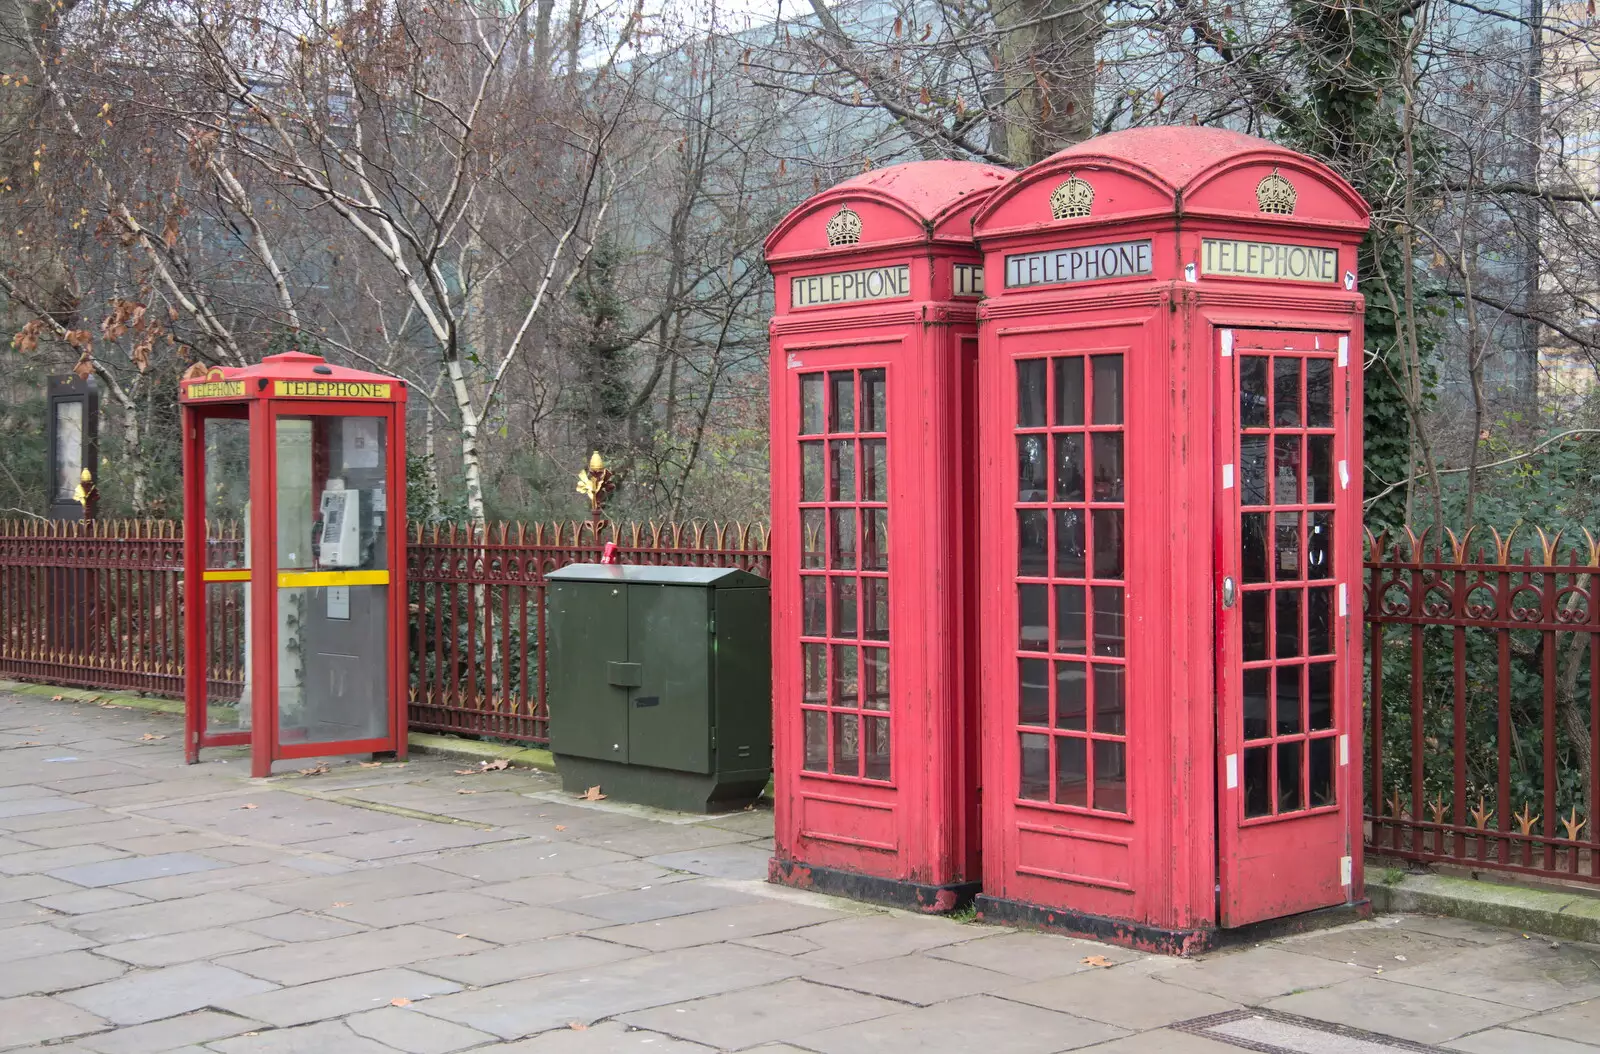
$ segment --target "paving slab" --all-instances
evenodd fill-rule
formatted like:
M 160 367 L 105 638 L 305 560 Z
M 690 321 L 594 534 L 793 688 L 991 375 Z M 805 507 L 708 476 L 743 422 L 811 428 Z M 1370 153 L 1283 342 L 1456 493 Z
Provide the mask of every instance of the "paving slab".
M 20 875 L 49 872 L 74 865 L 95 863 L 127 857 L 129 854 L 95 843 L 55 848 L 43 848 L 0 856 L 0 874 Z M 74 883 L 81 886 L 86 883 Z
M 341 977 L 218 1002 L 219 1009 L 279 1027 L 287 1027 L 340 1017 L 389 1006 L 395 998 L 414 1002 L 462 990 L 460 985 L 444 979 L 404 969 L 385 969 Z
M 667 869 L 632 858 L 626 858 L 617 862 L 574 869 L 566 874 L 568 879 L 594 886 L 602 886 L 620 889 L 641 887 L 689 879 L 688 874 Z
M 798 1046 L 826 1054 L 882 1054 L 888 1050 L 939 1054 L 980 1051 L 984 1054 L 1048 1054 L 1087 1046 L 1123 1035 L 1123 1030 L 1097 1022 L 984 995 L 977 995 L 801 1035 L 790 1040 Z
M 882 996 L 912 1005 L 925 1006 L 967 996 L 991 992 L 1015 984 L 1015 979 L 1008 975 L 965 964 L 916 954 L 808 972 L 805 977 L 819 984 Z
M 386 967 L 407 965 L 414 962 L 486 949 L 492 945 L 472 938 L 456 938 L 439 930 L 417 925 L 406 925 L 388 929 L 368 931 L 327 940 L 289 944 L 219 959 L 222 965 L 284 985 L 298 985 Z
M 451 890 L 376 900 L 348 902 L 344 907 L 329 907 L 322 909 L 324 914 L 370 926 L 389 926 L 434 920 L 452 915 L 478 913 L 490 913 L 508 908 L 504 901 L 467 890 Z
M 1264 1004 L 1270 1009 L 1340 1024 L 1350 1024 L 1369 1031 L 1430 1044 L 1439 1044 L 1525 1016 L 1523 1012 L 1496 1002 L 1474 999 L 1406 985 L 1381 977 L 1365 977 L 1276 999 Z
M 322 852 L 357 861 L 373 861 L 526 838 L 523 834 L 502 829 L 484 830 L 464 825 L 419 821 L 363 834 L 345 835 L 302 842 L 299 847 L 307 851 Z
M 110 845 L 111 838 L 130 833 L 158 833 L 169 829 L 171 825 L 147 821 L 134 817 L 103 813 L 104 819 L 98 822 L 46 828 L 13 834 L 14 840 L 28 842 L 33 848 L 56 848 L 92 844 Z
M 1422 964 L 1385 972 L 1387 978 L 1397 982 L 1473 998 L 1489 1000 L 1530 1011 L 1542 1011 L 1600 995 L 1600 948 L 1588 945 L 1553 942 L 1542 938 L 1464 952 Z
M 394 1048 L 355 1034 L 343 1021 L 330 1021 L 286 1029 L 274 1029 L 209 1043 L 205 1049 L 223 1054 L 393 1054 Z
M 95 863 L 82 864 L 58 868 L 49 872 L 50 876 L 84 887 L 118 886 L 145 880 L 218 869 L 227 869 L 230 865 L 198 854 L 183 852 L 175 852 L 149 856 L 127 856 Z
M 324 940 L 366 931 L 369 927 L 319 914 L 307 912 L 287 912 L 277 915 L 240 923 L 238 928 L 278 941 L 289 943 Z
M 12 962 L 69 951 L 93 947 L 95 941 L 51 923 L 46 922 L 8 928 L 3 939 L 4 954 L 7 961 Z
M 277 945 L 277 941 L 247 930 L 231 927 L 214 927 L 101 946 L 97 954 L 142 967 L 158 967 L 250 951 Z
M 971 938 L 960 943 L 930 948 L 926 954 L 935 958 L 977 966 L 1029 980 L 1041 980 L 1104 968 L 1085 960 L 1097 957 L 1116 963 L 1129 962 L 1142 958 L 1142 954 L 1131 950 L 1063 936 L 1024 931 L 989 933 L 989 926 L 972 926 L 965 934 Z
M 1165 974 L 1164 969 L 1147 970 L 1142 962 L 1119 966 L 1100 968 L 1023 985 L 992 990 L 1001 997 L 1075 1015 L 1137 1031 L 1156 1029 L 1178 1022 L 1236 1009 L 1239 1005 L 1207 993 L 1165 983 L 1150 974 Z
M 495 882 L 477 887 L 477 892 L 502 900 L 530 906 L 542 906 L 578 898 L 618 888 L 634 888 L 653 883 L 650 877 L 637 882 L 607 883 L 587 880 L 577 877 L 578 873 L 537 875 L 509 881 Z M 679 877 L 670 872 L 640 865 L 660 878 L 671 879 Z
M 69 951 L 61 953 L 14 960 L 7 955 L 0 963 L 0 998 L 34 994 L 50 994 L 94 984 L 121 976 L 128 969 L 125 965 L 86 951 Z M 4 941 L 0 939 L 0 949 L 4 949 Z
M 112 943 L 237 923 L 263 918 L 288 911 L 284 906 L 245 892 L 224 891 L 206 894 L 184 900 L 182 911 L 175 911 L 170 903 L 154 902 L 82 915 L 62 921 L 63 926 L 97 942 Z
M 8 820 L 12 818 L 81 810 L 91 808 L 90 804 L 68 797 L 51 796 L 8 800 L 0 800 L 0 821 Z
M 1240 1046 L 1188 1033 L 1162 1029 L 1157 1029 L 1083 1048 L 1085 1054 L 1240 1054 Z
M 667 869 L 712 877 L 761 881 L 767 877 L 771 856 L 770 852 L 745 843 L 737 843 L 699 848 L 662 854 L 646 858 L 646 862 Z
M 579 838 L 582 843 L 640 858 L 648 858 L 664 854 L 747 841 L 750 836 L 721 828 L 699 825 L 648 824 L 626 830 L 592 835 Z
M 643 955 L 643 950 L 580 936 L 555 936 L 547 939 L 526 941 L 469 954 L 429 960 L 413 964 L 415 969 L 477 987 L 484 987 L 551 973 L 593 968 Z
M 641 956 L 594 969 L 567 971 L 527 980 L 520 980 L 431 1000 L 417 1008 L 422 1012 L 510 1039 L 565 1026 L 575 1021 L 584 1024 L 637 1010 L 763 985 L 793 975 L 799 968 L 781 956 L 732 945 L 713 945 Z
M 1398 920 L 1378 919 L 1323 932 L 1297 935 L 1277 940 L 1274 944 L 1283 950 L 1326 958 L 1374 969 L 1395 970 L 1403 964 L 1416 965 L 1453 956 L 1464 950 L 1479 947 L 1476 943 L 1460 938 L 1442 936 L 1397 925 Z
M 91 1013 L 53 997 L 41 996 L 25 996 L 11 999 L 0 999 L 0 1048 L 34 1044 L 101 1031 L 110 1027 L 110 1023 Z
M 787 938 L 799 942 L 782 953 L 795 955 L 806 971 L 818 966 L 846 965 L 903 955 L 973 939 L 974 929 L 949 920 L 899 913 L 880 913 L 830 922 L 806 928 L 803 934 L 781 934 L 740 939 L 736 942 L 747 946 L 783 948 Z
M 593 929 L 590 935 L 606 940 L 657 951 L 712 943 L 765 934 L 799 929 L 850 917 L 846 912 L 777 900 L 748 903 L 650 921 Z
M 757 902 L 756 896 L 740 892 L 728 885 L 717 884 L 707 880 L 692 880 L 663 886 L 604 893 L 557 903 L 550 906 L 615 923 L 632 923 L 688 914 L 723 907 Z
M 1529 1033 L 1498 1027 L 1474 1034 L 1444 1045 L 1445 1049 L 1473 1054 L 1531 1054 L 1536 1050 L 1538 1054 L 1598 1054 L 1600 1046 L 1546 1036 L 1534 1039 Z
M 118 885 L 114 888 L 154 900 L 169 900 L 184 899 L 214 891 L 252 889 L 262 885 L 292 880 L 306 874 L 303 869 L 290 865 L 271 863 L 237 865 L 230 861 L 220 861 L 220 867 Z
M 409 1008 L 389 1006 L 357 1014 L 346 1019 L 347 1026 L 356 1034 L 409 1054 L 444 1054 L 492 1042 L 494 1036 L 421 1014 Z
M 104 1054 L 160 1054 L 260 1029 L 260 1023 L 211 1010 L 202 1010 L 141 1025 L 120 1028 L 78 1041 L 84 1048 Z
M 770 985 L 623 1015 L 622 1022 L 725 1050 L 739 1050 L 808 1032 L 900 1013 L 906 1008 L 901 1004 L 866 994 L 827 987 L 798 978 Z
M 1368 976 L 1373 972 L 1366 968 L 1286 951 L 1274 946 L 1259 946 L 1253 948 L 1216 953 L 1198 961 L 1190 968 L 1162 975 L 1161 979 L 1165 982 L 1209 993 L 1238 1004 L 1256 1005 L 1289 993 L 1318 988 Z
M 126 892 L 110 889 L 79 889 L 72 887 L 73 891 L 38 898 L 33 902 L 40 907 L 64 914 L 75 915 L 104 911 L 146 903 L 146 899 Z
M 707 1054 L 712 1048 L 667 1036 L 653 1031 L 634 1029 L 620 1023 L 609 1022 L 600 1025 L 558 1029 L 518 1042 L 481 1048 L 472 1054 Z
M 1514 1023 L 1517 1029 L 1548 1036 L 1586 1042 L 1600 1038 L 1600 1000 L 1586 1000 L 1560 1009 L 1519 1019 Z
M 507 882 L 539 875 L 559 874 L 581 868 L 630 861 L 632 857 L 620 852 L 578 844 L 551 842 L 522 842 L 514 845 L 443 854 L 427 862 L 427 866 L 436 870 L 485 882 Z
M 228 1000 L 274 989 L 278 985 L 211 963 L 189 963 L 166 968 L 132 973 L 119 979 L 76 990 L 59 997 L 64 1001 L 100 1016 L 118 1025 L 141 1024 L 219 1004 Z
M 0 903 L 8 903 L 24 900 L 35 900 L 55 894 L 74 891 L 80 887 L 56 878 L 41 874 L 23 874 L 0 878 Z
M 474 883 L 469 879 L 449 873 L 436 867 L 413 863 L 399 863 L 380 868 L 361 869 L 337 875 L 299 878 L 279 884 L 267 885 L 253 889 L 252 894 L 292 907 L 321 910 L 338 903 L 352 904 L 470 887 Z
M 465 934 L 498 944 L 509 944 L 540 939 L 556 935 L 582 932 L 606 925 L 603 921 L 568 910 L 528 905 L 507 905 L 499 909 L 460 915 L 453 915 L 429 921 L 427 925 L 454 934 Z

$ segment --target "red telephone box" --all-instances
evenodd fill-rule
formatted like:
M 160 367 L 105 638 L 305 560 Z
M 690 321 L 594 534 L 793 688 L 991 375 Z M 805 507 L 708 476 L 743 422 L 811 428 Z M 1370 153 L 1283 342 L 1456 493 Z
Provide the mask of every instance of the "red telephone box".
M 1361 298 L 1355 291 L 1356 249 L 1369 224 L 1365 202 L 1325 165 L 1258 139 L 1212 128 L 1134 129 L 1083 142 L 1026 170 L 990 198 L 974 222 L 988 277 L 981 317 L 980 532 L 981 711 L 984 728 L 984 914 L 1178 953 L 1207 947 L 1223 929 L 1337 905 L 1361 907 L 1359 590 L 1361 582 Z
M 1011 173 L 975 163 L 928 160 L 868 172 L 811 198 L 788 216 L 765 241 L 767 260 L 776 277 L 776 315 L 771 324 L 772 605 L 776 830 L 771 880 L 933 911 L 950 911 L 974 895 L 978 876 L 972 591 L 972 442 L 981 264 L 970 233 L 977 206 Z
M 251 744 L 253 777 L 268 776 L 276 759 L 406 750 L 405 431 L 405 381 L 327 364 L 320 356 L 289 351 L 245 368 L 218 368 L 182 382 L 180 391 L 185 507 L 186 759 L 195 763 L 202 747 Z

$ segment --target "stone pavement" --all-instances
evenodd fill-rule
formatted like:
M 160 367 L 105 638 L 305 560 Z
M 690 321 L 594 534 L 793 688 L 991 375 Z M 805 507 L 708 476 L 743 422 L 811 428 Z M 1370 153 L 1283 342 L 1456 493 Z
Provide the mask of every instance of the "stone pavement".
M 859 1054 L 895 1052 L 1230 1054 L 1241 1050 L 1357 1054 L 1438 1048 L 1482 1054 L 1600 1052 L 1600 950 L 1440 918 L 1392 917 L 1181 962 L 1066 938 L 897 913 L 764 884 L 772 815 L 761 810 L 697 820 L 612 804 L 575 802 L 546 777 L 525 771 L 476 772 L 441 757 L 378 765 L 334 761 L 327 772 L 250 781 L 238 756 L 185 767 L 175 717 L 0 693 L 0 1050 L 254 1054 L 705 1052 Z

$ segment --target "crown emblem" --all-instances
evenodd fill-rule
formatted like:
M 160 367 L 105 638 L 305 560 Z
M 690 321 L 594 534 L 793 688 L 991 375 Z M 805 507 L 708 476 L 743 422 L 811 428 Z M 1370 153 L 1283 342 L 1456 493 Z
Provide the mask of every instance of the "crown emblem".
M 863 226 L 860 216 L 847 206 L 843 206 L 826 224 L 826 233 L 829 246 L 841 246 L 859 244 Z
M 1297 192 L 1293 184 L 1279 173 L 1275 167 L 1272 172 L 1258 183 L 1256 193 L 1260 211 L 1264 213 L 1284 215 L 1293 215 L 1297 200 Z
M 1050 195 L 1050 204 L 1054 219 L 1079 218 L 1089 216 L 1094 198 L 1094 189 L 1088 182 L 1078 177 L 1070 176 L 1055 188 Z

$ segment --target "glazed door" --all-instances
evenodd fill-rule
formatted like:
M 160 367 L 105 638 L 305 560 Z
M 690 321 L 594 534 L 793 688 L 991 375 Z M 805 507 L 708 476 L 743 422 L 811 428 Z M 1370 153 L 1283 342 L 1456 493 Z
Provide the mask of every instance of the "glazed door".
M 1348 584 L 1360 568 L 1339 566 L 1360 521 L 1359 495 L 1351 485 L 1347 391 L 1349 340 L 1344 335 L 1308 332 L 1217 330 L 1216 337 L 1221 389 L 1217 419 L 1221 485 L 1217 504 L 1218 690 L 1218 837 L 1221 925 L 1234 926 L 1346 902 L 1352 884 L 1346 770 L 1352 721 Z

